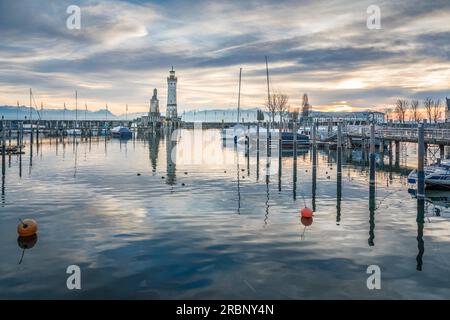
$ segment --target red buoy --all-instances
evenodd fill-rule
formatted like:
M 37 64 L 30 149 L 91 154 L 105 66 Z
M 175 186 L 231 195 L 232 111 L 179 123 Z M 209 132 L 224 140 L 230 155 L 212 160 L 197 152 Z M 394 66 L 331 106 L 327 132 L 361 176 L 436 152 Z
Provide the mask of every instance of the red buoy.
M 302 217 L 301 219 L 301 223 L 306 227 L 311 226 L 313 222 L 313 218 L 308 218 Z
M 306 207 L 302 209 L 301 209 L 300 213 L 301 213 L 302 218 L 312 218 L 313 216 L 313 212 L 310 208 Z

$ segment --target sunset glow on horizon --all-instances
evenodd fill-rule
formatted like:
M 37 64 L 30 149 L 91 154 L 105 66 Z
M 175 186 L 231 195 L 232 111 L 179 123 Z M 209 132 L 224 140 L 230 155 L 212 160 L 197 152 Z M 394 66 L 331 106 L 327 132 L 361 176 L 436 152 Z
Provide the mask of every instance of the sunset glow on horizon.
M 303 94 L 308 93 L 313 110 L 328 111 L 361 111 L 371 109 L 382 111 L 400 98 L 421 100 L 428 96 L 443 100 L 450 95 L 450 2 L 442 0 L 430 3 L 417 0 L 379 1 L 375 3 L 381 10 L 381 30 L 369 30 L 366 25 L 368 6 L 374 2 L 341 0 L 332 2 L 299 0 L 295 1 L 222 2 L 200 1 L 122 1 L 84 0 L 78 1 L 2 1 L 0 5 L 0 35 L 3 40 L 0 49 L 0 105 L 29 105 L 29 88 L 33 89 L 36 102 L 50 109 L 75 108 L 75 89 L 78 93 L 78 106 L 83 109 L 86 103 L 89 110 L 104 109 L 107 103 L 110 112 L 123 115 L 127 103 L 131 112 L 147 112 L 153 88 L 157 88 L 163 112 L 165 112 L 168 72 L 173 64 L 178 78 L 178 112 L 196 109 L 234 109 L 237 104 L 239 68 L 243 67 L 241 103 L 242 108 L 263 108 L 267 95 L 265 56 L 269 59 L 271 91 L 288 94 L 291 106 L 300 106 Z M 81 8 L 81 30 L 66 29 L 67 8 L 72 2 Z

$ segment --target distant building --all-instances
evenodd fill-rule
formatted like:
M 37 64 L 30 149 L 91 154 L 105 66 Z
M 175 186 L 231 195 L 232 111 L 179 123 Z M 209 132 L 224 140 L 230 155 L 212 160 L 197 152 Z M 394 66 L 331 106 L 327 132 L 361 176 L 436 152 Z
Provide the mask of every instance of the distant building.
M 348 112 L 329 112 L 311 111 L 311 117 L 316 120 L 321 121 L 333 120 L 337 121 L 341 120 L 342 121 L 360 123 L 364 122 L 365 123 L 369 123 L 373 119 L 375 123 L 385 123 L 385 114 L 381 112 L 368 111 Z
M 445 120 L 446 122 L 450 122 L 450 99 L 448 98 L 446 98 L 446 103 L 445 116 Z
M 304 122 L 309 121 L 310 119 L 312 108 L 312 107 L 309 103 L 309 99 L 307 94 L 306 93 L 303 95 L 302 108 L 301 121 Z
M 177 107 L 177 77 L 175 76 L 175 72 L 172 66 L 172 69 L 168 78 L 167 79 L 168 87 L 167 102 L 166 119 L 171 120 L 178 120 Z

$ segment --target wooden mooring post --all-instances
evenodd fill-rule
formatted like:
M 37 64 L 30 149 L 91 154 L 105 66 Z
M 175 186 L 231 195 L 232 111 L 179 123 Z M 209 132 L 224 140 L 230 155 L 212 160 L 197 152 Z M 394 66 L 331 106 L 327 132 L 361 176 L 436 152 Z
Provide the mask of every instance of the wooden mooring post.
M 16 143 L 18 147 L 19 147 L 21 143 L 20 138 L 20 124 L 21 123 L 17 122 L 17 130 Z
M 316 209 L 316 199 L 317 179 L 317 145 L 315 141 L 316 141 L 316 129 L 317 128 L 313 127 L 313 134 L 312 155 L 312 209 L 315 213 Z
M 12 128 L 12 123 L 13 122 L 9 121 L 8 132 L 8 145 L 11 146 L 12 133 L 11 126 Z
M 260 149 L 260 140 L 259 142 L 260 136 L 260 122 L 258 119 L 257 125 L 256 144 L 256 164 L 257 162 L 256 169 L 256 176 L 257 182 L 259 179 L 259 168 L 260 152 L 259 147 Z M 223 119 L 222 121 L 222 128 L 223 126 Z M 223 132 L 223 129 L 222 130 Z
M 370 177 L 370 184 L 375 184 L 375 173 L 376 169 L 375 148 L 375 125 L 376 124 L 372 123 L 370 129 Z
M 297 178 L 297 121 L 294 121 L 293 124 L 293 171 L 293 199 L 296 200 Z
M 395 166 L 398 167 L 400 163 L 400 152 L 401 142 L 398 140 L 396 140 L 395 143 Z
M 423 199 L 425 195 L 425 176 L 424 172 L 425 154 L 424 130 L 424 127 L 422 123 L 421 122 L 418 126 L 418 157 L 417 180 L 417 198 Z
M 268 122 L 267 124 L 267 128 L 266 147 L 266 183 L 269 183 L 270 173 L 271 152 L 270 137 L 270 122 Z
M 5 176 L 6 172 L 6 124 L 4 118 L 4 116 L 2 116 L 2 176 Z
M 342 175 L 342 142 L 343 144 L 342 135 L 342 125 L 340 124 L 338 124 L 337 143 L 337 178 L 340 179 L 341 179 Z
M 342 125 L 343 124 L 339 123 L 337 129 L 337 150 L 342 148 Z

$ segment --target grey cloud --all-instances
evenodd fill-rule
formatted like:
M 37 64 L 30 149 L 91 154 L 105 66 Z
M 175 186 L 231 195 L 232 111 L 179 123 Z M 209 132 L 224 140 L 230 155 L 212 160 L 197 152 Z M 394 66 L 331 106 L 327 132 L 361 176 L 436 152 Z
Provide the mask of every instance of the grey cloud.
M 265 55 L 270 57 L 272 81 L 289 78 L 318 84 L 322 81 L 332 81 L 351 77 L 350 73 L 368 67 L 406 66 L 422 61 L 447 63 L 450 57 L 449 48 L 450 31 L 409 35 L 403 34 L 395 29 L 427 14 L 450 13 L 449 0 L 423 1 L 363 1 L 356 3 L 344 0 L 334 1 L 292 0 L 277 2 L 271 0 L 238 2 L 188 1 L 74 1 L 26 0 L 14 1 L 0 0 L 0 88 L 13 85 L 33 86 L 48 92 L 71 91 L 79 78 L 93 82 L 106 82 L 116 89 L 95 89 L 99 95 L 115 98 L 117 93 L 135 95 L 144 88 L 134 88 L 133 83 L 137 78 L 149 77 L 174 65 L 195 74 L 200 85 L 205 83 L 204 75 L 211 69 L 220 70 L 236 66 L 263 65 Z M 317 100 L 324 103 L 341 100 L 365 101 L 368 105 L 396 96 L 414 96 L 430 90 L 423 88 L 387 88 L 381 83 L 378 88 L 351 90 L 316 90 Z M 307 7 L 315 21 L 326 24 L 329 17 L 345 16 L 340 25 L 328 26 L 326 30 L 299 30 L 300 35 L 294 36 L 292 30 L 296 11 Z M 65 27 L 66 7 L 73 3 L 91 8 L 83 19 L 84 32 L 69 32 Z M 369 4 L 379 4 L 382 10 L 383 30 L 371 31 L 365 27 L 366 9 Z M 109 41 L 138 32 L 141 26 L 149 27 L 149 34 L 114 46 L 106 45 Z M 248 81 L 258 81 L 266 74 L 263 66 L 260 70 L 246 71 Z M 111 12 L 105 12 L 95 5 L 111 6 Z M 154 23 L 143 13 L 156 14 Z M 192 94 L 202 94 L 202 90 L 192 90 Z M 217 96 L 217 102 L 223 101 L 223 96 Z M 408 45 L 415 45 L 415 50 L 408 49 Z M 271 28 L 275 25 L 279 29 L 274 32 Z M 24 61 L 26 57 L 39 59 Z

